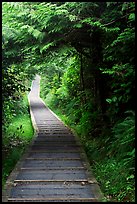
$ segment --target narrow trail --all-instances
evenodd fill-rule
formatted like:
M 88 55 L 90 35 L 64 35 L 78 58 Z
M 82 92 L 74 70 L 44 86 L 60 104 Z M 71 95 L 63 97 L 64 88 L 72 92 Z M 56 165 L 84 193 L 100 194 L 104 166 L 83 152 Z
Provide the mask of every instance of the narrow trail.
M 21 159 L 17 164 L 15 168 L 8 179 L 6 183 L 6 187 L 3 193 L 3 202 L 96 202 L 101 200 L 102 195 L 99 187 L 96 180 L 89 170 L 89 164 L 87 160 L 86 156 L 78 139 L 70 130 L 70 129 L 63 124 L 54 113 L 45 106 L 44 102 L 40 99 L 39 94 L 39 86 L 40 78 L 38 74 L 33 82 L 31 91 L 29 95 L 30 108 L 33 124 L 37 131 L 33 140 L 28 149 Z

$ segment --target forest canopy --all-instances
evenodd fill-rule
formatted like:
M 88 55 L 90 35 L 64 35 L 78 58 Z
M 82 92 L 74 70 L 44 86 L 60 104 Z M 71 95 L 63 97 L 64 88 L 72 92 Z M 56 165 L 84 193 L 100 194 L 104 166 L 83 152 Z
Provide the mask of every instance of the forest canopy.
M 36 73 L 42 75 L 42 97 L 46 99 L 47 104 L 54 110 L 60 109 L 62 113 L 67 116 L 67 121 L 81 136 L 82 140 L 86 147 L 87 154 L 94 154 L 97 158 L 96 163 L 104 162 L 101 157 L 94 153 L 92 149 L 97 148 L 99 152 L 104 158 L 112 158 L 112 163 L 122 165 L 125 170 L 128 169 L 124 176 L 124 182 L 131 176 L 131 183 L 129 178 L 127 181 L 132 185 L 126 190 L 121 186 L 113 189 L 110 194 L 113 183 L 113 179 L 106 188 L 106 193 L 113 195 L 117 195 L 117 199 L 122 200 L 130 197 L 133 191 L 134 167 L 134 129 L 135 93 L 135 2 L 2 2 L 2 95 L 3 111 L 2 118 L 3 128 L 4 130 L 16 113 L 16 103 L 29 88 L 26 81 L 32 80 Z M 92 147 L 89 145 L 88 140 L 92 140 Z M 93 163 L 93 155 L 91 159 Z M 106 167 L 102 166 L 102 169 Z M 126 192 L 125 194 L 120 192 Z

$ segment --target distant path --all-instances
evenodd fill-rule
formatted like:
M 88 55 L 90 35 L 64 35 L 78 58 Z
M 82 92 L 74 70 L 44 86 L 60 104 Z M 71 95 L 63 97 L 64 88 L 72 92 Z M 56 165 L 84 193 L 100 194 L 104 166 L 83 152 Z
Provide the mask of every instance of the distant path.
M 77 137 L 70 131 L 70 129 L 63 124 L 54 113 L 47 108 L 44 103 L 39 97 L 39 88 L 40 78 L 38 74 L 32 84 L 31 93 L 30 91 L 29 97 L 31 113 L 33 124 L 37 131 L 34 139 L 23 158 L 19 161 L 14 170 L 7 181 L 6 189 L 3 193 L 3 202 L 53 202 L 51 201 L 58 202 L 93 202 L 98 201 L 101 197 L 101 193 L 98 185 L 95 179 L 89 170 L 89 165 L 86 158 L 85 154 L 79 142 Z

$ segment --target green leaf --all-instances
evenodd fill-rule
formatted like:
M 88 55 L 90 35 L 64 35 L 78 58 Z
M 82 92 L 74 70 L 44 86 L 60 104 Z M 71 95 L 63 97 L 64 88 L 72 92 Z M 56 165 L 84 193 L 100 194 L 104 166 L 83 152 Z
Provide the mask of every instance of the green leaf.
M 135 13 L 131 13 L 128 18 L 130 21 L 135 21 Z
M 128 178 L 127 176 L 127 180 L 135 178 L 134 177 L 133 173 L 132 176 L 131 174 Z
M 110 103 L 108 104 L 112 103 L 112 99 L 106 99 L 106 102 Z
M 117 97 L 115 95 L 112 99 L 113 102 L 116 102 L 117 101 Z
M 50 42 L 52 43 L 49 43 L 45 45 L 40 49 L 40 53 L 42 53 L 42 52 L 47 50 L 48 49 L 52 46 L 54 46 L 54 42 Z
M 24 25 L 20 28 L 22 29 L 26 29 L 30 27 L 29 25 Z
M 135 155 L 135 147 L 132 151 L 127 153 L 127 155 L 131 156 Z
M 76 24 L 73 26 L 76 28 L 82 28 L 83 25 L 80 23 Z
M 28 31 L 31 35 L 32 34 L 34 30 L 35 29 L 31 26 L 29 26 Z
M 39 30 L 35 29 L 33 31 L 33 35 L 36 39 L 40 36 L 41 32 Z

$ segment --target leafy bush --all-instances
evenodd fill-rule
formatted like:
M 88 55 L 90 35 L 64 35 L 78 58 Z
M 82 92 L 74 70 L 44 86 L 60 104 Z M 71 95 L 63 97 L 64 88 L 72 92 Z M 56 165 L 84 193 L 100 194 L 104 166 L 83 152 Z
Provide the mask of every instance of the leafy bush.
M 112 129 L 112 136 L 108 143 L 107 150 L 105 150 L 106 154 L 103 160 L 101 156 L 100 155 L 97 163 L 97 159 L 94 166 L 94 170 L 98 180 L 101 184 L 102 188 L 105 193 L 106 197 L 108 195 L 115 200 L 121 201 L 125 201 L 129 200 L 134 201 L 135 180 L 134 176 L 135 172 L 135 115 L 133 111 L 128 111 L 125 113 L 129 115 L 125 119 L 116 123 Z M 101 153 L 100 150 L 99 148 L 99 152 Z M 104 143 L 105 139 L 104 141 L 101 141 Z M 106 146 L 106 144 L 103 145 Z
M 123 120 L 124 121 L 119 122 L 113 127 L 112 131 L 114 135 L 113 139 L 112 140 L 111 149 L 113 152 L 113 156 L 120 155 L 118 156 L 125 160 L 131 157 L 132 158 L 134 158 L 135 154 L 135 113 L 132 111 L 128 111 L 125 113 L 129 115 Z M 117 149 L 114 148 L 117 147 Z
M 134 175 L 128 172 L 130 171 L 124 166 L 122 161 L 118 160 L 113 157 L 112 158 L 106 159 L 105 159 L 101 162 L 96 163 L 93 167 L 93 169 L 97 179 L 98 180 L 105 195 L 108 200 L 110 199 L 112 201 L 126 201 L 131 200 L 129 201 L 134 201 L 134 196 L 135 186 Z

